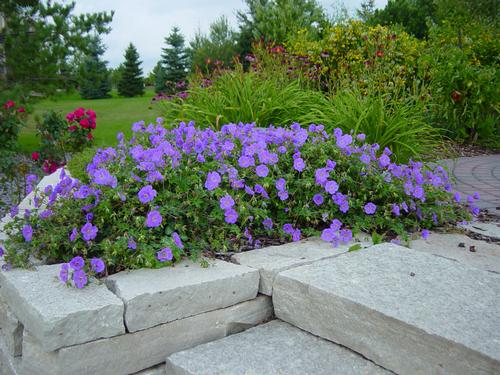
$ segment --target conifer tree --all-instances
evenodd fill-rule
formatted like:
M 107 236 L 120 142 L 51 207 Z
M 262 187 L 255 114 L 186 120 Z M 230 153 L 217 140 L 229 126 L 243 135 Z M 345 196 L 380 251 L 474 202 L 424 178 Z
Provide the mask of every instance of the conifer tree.
M 169 36 L 164 39 L 167 45 L 162 51 L 161 61 L 162 69 L 157 75 L 156 86 L 156 92 L 162 92 L 171 94 L 176 92 L 176 84 L 180 81 L 185 79 L 187 75 L 188 61 L 188 55 L 185 46 L 185 40 L 178 27 L 173 27 Z
M 105 52 L 100 42 L 97 38 L 89 54 L 84 58 L 79 70 L 79 77 L 80 95 L 85 99 L 93 99 L 106 98 L 110 97 L 111 83 L 109 72 L 106 66 L 106 62 L 100 59 L 100 56 Z
M 121 96 L 132 97 L 142 95 L 144 92 L 144 81 L 142 75 L 142 70 L 140 67 L 141 61 L 139 61 L 139 55 L 136 49 L 132 43 L 130 43 L 125 53 L 125 61 L 123 64 L 123 69 L 121 74 L 121 78 L 118 84 L 118 91 Z

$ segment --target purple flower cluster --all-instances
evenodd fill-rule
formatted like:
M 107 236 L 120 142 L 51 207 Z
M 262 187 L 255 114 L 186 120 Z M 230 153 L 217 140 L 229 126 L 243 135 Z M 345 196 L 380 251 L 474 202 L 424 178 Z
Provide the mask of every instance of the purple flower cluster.
M 351 241 L 353 237 L 351 230 L 347 229 L 342 229 L 343 224 L 339 219 L 335 219 L 331 222 L 330 226 L 322 231 L 321 238 L 325 241 L 331 243 L 333 247 L 338 247 L 340 243 L 346 244 Z
M 99 258 L 92 258 L 90 261 L 90 270 L 86 272 L 85 267 L 85 260 L 81 256 L 77 256 L 72 258 L 70 262 L 61 264 L 59 275 L 59 278 L 62 283 L 67 284 L 72 281 L 74 286 L 81 290 L 84 287 L 88 284 L 88 278 L 89 274 L 87 272 L 91 274 L 98 274 L 103 272 L 106 267 L 104 262 Z

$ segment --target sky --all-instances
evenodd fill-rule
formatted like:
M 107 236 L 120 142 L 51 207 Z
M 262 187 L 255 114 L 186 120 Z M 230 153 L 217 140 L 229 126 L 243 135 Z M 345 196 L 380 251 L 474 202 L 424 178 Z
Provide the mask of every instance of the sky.
M 75 14 L 114 10 L 115 14 L 111 25 L 112 31 L 103 37 L 103 41 L 107 48 L 103 58 L 108 61 L 108 67 L 116 67 L 124 60 L 123 56 L 127 45 L 131 42 L 136 46 L 143 62 L 143 71 L 148 74 L 160 58 L 161 50 L 164 46 L 164 38 L 170 33 L 172 26 L 178 26 L 188 41 L 193 38 L 198 29 L 206 33 L 211 23 L 222 15 L 226 16 L 235 29 L 237 28 L 236 11 L 245 8 L 243 0 L 76 0 Z M 363 0 L 344 0 L 343 2 L 350 12 L 354 12 Z M 334 0 L 317 0 L 331 14 L 333 5 L 339 2 Z M 375 0 L 376 7 L 384 7 L 388 0 Z

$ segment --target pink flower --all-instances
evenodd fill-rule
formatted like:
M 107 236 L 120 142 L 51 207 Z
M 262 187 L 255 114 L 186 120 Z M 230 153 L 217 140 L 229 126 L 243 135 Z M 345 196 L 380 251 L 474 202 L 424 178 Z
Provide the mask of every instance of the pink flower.
M 39 153 L 37 152 L 33 152 L 31 155 L 32 160 L 34 161 L 38 161 L 39 159 Z

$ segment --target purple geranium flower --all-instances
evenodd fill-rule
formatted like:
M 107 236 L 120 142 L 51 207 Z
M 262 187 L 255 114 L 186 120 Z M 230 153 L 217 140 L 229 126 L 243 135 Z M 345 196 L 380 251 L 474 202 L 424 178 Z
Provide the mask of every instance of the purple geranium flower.
M 243 155 L 238 159 L 238 163 L 241 168 L 247 168 L 254 165 L 255 163 L 255 162 L 254 158 L 249 156 Z
M 270 230 L 271 230 L 273 226 L 273 222 L 271 218 L 267 218 L 265 219 L 264 219 L 262 223 L 265 229 Z
M 97 273 L 101 273 L 105 268 L 105 263 L 99 258 L 92 258 L 90 262 L 92 270 Z
M 147 185 L 140 189 L 138 193 L 138 197 L 140 202 L 144 204 L 149 202 L 153 200 L 156 197 L 157 193 L 155 189 L 150 185 Z
M 211 191 L 217 188 L 219 185 L 221 181 L 221 177 L 218 172 L 210 172 L 207 174 L 207 178 L 205 184 L 205 188 L 210 191 Z
M 185 248 L 180 237 L 177 232 L 173 232 L 172 235 L 172 237 L 176 246 L 181 249 Z
M 374 203 L 370 202 L 368 202 L 364 207 L 364 212 L 368 215 L 373 215 L 376 211 L 377 207 Z
M 59 278 L 62 283 L 67 283 L 69 276 L 69 264 L 67 263 L 62 263 L 60 269 Z
M 26 242 L 30 242 L 32 238 L 33 232 L 33 230 L 31 226 L 27 224 L 22 229 L 22 234 Z
M 158 251 L 156 255 L 158 260 L 161 262 L 170 261 L 173 259 L 173 255 L 172 250 L 168 247 L 166 247 Z
M 94 239 L 95 239 L 96 235 L 97 235 L 98 229 L 96 226 L 92 225 L 92 223 L 88 222 L 81 228 L 81 232 L 84 240 L 86 241 L 90 241 Z
M 84 259 L 80 256 L 75 256 L 69 263 L 70 267 L 74 270 L 76 271 L 81 269 L 83 268 L 85 264 Z
M 322 195 L 320 194 L 315 194 L 313 197 L 313 202 L 318 206 L 320 206 L 324 201 L 324 199 Z
M 287 200 L 289 196 L 288 191 L 284 190 L 285 191 L 280 191 L 279 190 L 278 195 L 281 201 L 283 201 Z
M 334 230 L 334 231 L 338 231 L 342 226 L 342 222 L 341 221 L 337 219 L 333 219 L 330 225 L 330 228 Z
M 458 203 L 460 202 L 461 198 L 460 194 L 457 192 L 454 194 L 454 200 Z
M 292 225 L 292 224 L 287 223 L 283 225 L 283 231 L 288 234 L 293 234 L 294 229 Z
M 163 219 L 161 215 L 157 210 L 152 210 L 154 211 L 150 211 L 147 216 L 145 225 L 150 228 L 157 227 L 161 225 Z
M 73 278 L 72 278 L 75 285 L 78 289 L 81 289 L 87 284 L 88 280 L 86 273 L 82 270 L 78 270 L 73 273 Z
M 128 240 L 127 246 L 129 249 L 136 250 L 137 246 L 137 245 L 133 237 L 130 237 Z
M 69 237 L 70 241 L 73 242 L 75 241 L 78 235 L 78 231 L 77 228 L 73 228 L 71 233 Z
M 329 194 L 333 194 L 337 192 L 339 187 L 337 183 L 338 182 L 332 181 L 327 181 L 325 185 L 325 189 Z
M 325 242 L 330 242 L 334 241 L 337 237 L 337 231 L 331 228 L 327 228 L 323 230 L 321 236 L 322 240 L 327 241 Z
M 352 240 L 352 231 L 348 229 L 342 229 L 341 231 L 340 229 L 339 236 L 341 242 L 347 243 Z
M 305 163 L 303 159 L 301 158 L 296 158 L 293 165 L 294 169 L 300 172 L 302 172 L 305 168 Z
M 391 212 L 396 216 L 400 216 L 400 208 L 398 204 L 393 204 L 392 207 Z
M 1 258 L 4 254 L 4 250 L 1 246 L 0 248 L 0 256 Z
M 421 234 L 423 239 L 427 239 L 429 237 L 430 233 L 427 229 L 423 229 Z
M 261 177 L 265 177 L 268 175 L 269 171 L 268 167 L 266 165 L 262 164 L 257 166 L 255 171 L 257 175 L 257 176 Z
M 224 197 L 220 198 L 219 203 L 220 201 L 220 207 L 222 210 L 226 210 L 234 206 L 235 203 L 232 197 L 228 194 L 227 193 Z
M 234 209 L 230 208 L 225 211 L 225 222 L 228 223 L 232 224 L 236 223 L 239 215 L 238 214 Z
M 301 237 L 301 231 L 299 229 L 295 229 L 292 234 L 292 240 L 295 242 L 300 241 Z
M 280 178 L 275 182 L 275 186 L 277 190 L 281 191 L 285 190 L 286 182 L 286 180 L 282 178 Z

